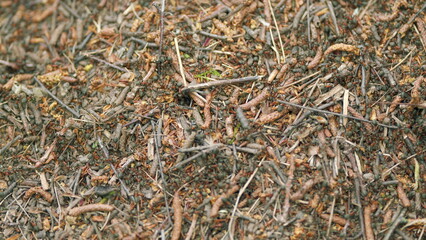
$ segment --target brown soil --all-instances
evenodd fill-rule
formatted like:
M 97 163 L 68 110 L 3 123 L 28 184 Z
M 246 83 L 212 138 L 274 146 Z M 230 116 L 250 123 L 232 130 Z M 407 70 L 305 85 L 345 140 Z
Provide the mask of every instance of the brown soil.
M 334 1 L 302 0 L 142 1 L 29 1 L 3 0 L 0 6 L 0 239 L 386 239 L 423 239 L 426 235 L 425 145 L 426 141 L 426 2 L 413 0 L 380 1 L 372 0 Z

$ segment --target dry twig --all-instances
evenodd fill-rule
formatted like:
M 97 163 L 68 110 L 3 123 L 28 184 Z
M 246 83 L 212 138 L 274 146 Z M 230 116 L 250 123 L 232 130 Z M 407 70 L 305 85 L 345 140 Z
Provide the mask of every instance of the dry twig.
M 264 76 L 248 76 L 250 77 L 236 78 L 237 79 L 218 80 L 210 82 L 195 84 L 191 84 L 182 90 L 183 92 L 190 91 L 207 88 L 218 86 L 222 86 L 226 85 L 237 84 L 255 81 L 259 80 Z

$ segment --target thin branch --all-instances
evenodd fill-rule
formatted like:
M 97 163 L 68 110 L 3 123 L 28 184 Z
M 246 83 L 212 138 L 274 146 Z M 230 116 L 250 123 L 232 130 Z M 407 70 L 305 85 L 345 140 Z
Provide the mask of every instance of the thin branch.
M 175 36 L 174 40 L 176 51 L 178 61 L 179 65 L 179 68 L 183 81 L 185 88 L 187 85 L 187 84 L 184 71 L 181 59 L 179 48 L 178 41 L 176 37 Z
M 123 68 L 116 65 L 108 62 L 99 58 L 95 57 L 96 56 L 86 55 L 88 57 L 92 59 L 105 64 L 111 67 L 126 73 L 129 72 L 126 68 Z
M 72 114 L 78 118 L 80 118 L 80 114 L 71 108 L 54 95 L 51 91 L 46 88 L 41 81 L 34 76 L 34 80 L 38 83 L 43 90 L 43 91 L 47 92 L 49 96 L 50 96 L 67 110 L 72 113 Z
M 4 153 L 8 148 L 14 144 L 14 143 L 23 138 L 23 136 L 21 135 L 16 136 L 14 139 L 13 139 L 4 145 L 0 150 L 0 155 Z
M 239 192 L 236 200 L 234 206 L 228 227 L 228 235 L 231 240 L 235 239 L 234 238 L 233 236 L 234 232 L 233 226 L 236 219 L 236 217 L 235 217 L 239 202 L 243 194 L 255 176 L 260 167 L 265 159 L 264 157 L 260 162 L 243 187 L 244 188 L 241 188 Z
M 217 86 L 229 85 L 255 81 L 260 79 L 264 76 L 248 76 L 250 77 L 246 77 L 233 79 L 220 80 L 209 82 L 196 84 L 185 87 L 182 91 L 189 91 L 212 87 Z
M 337 36 L 338 35 L 340 35 L 340 31 L 339 30 L 337 21 L 336 17 L 332 3 L 328 0 L 326 1 L 328 8 L 329 8 L 333 23 L 334 23 Z M 306 10 L 309 11 L 309 10 L 310 9 Z
M 369 123 L 374 124 L 376 123 L 377 125 L 388 128 L 394 129 L 398 129 L 398 127 L 396 126 L 383 124 L 371 121 L 366 119 L 362 119 L 347 115 L 337 113 L 324 110 L 321 110 L 314 108 L 303 106 L 296 104 L 280 100 L 277 100 L 278 102 L 295 107 L 301 108 L 321 113 L 334 115 L 351 119 Z

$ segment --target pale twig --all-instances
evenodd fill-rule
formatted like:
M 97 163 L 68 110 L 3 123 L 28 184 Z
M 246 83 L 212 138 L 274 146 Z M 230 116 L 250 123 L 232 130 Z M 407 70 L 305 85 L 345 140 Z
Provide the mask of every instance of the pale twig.
M 337 21 L 336 16 L 334 12 L 333 6 L 331 2 L 328 0 L 325 2 L 327 3 L 327 7 L 329 8 L 333 23 L 334 23 L 337 36 L 338 35 L 340 35 L 340 31 L 339 30 Z M 309 9 L 308 10 L 309 12 Z
M 187 84 L 184 71 L 181 59 L 179 48 L 178 41 L 176 37 L 175 36 L 174 40 L 176 51 L 178 61 L 179 65 L 179 68 L 183 81 L 185 88 L 187 85 Z
M 205 36 L 212 38 L 221 40 L 226 41 L 228 40 L 228 37 L 227 36 L 223 36 L 215 34 L 210 33 L 203 31 L 199 30 L 201 31 L 197 31 L 197 33 L 198 33 Z
M 369 1 L 366 6 L 359 15 L 359 19 L 362 19 L 364 15 L 365 15 L 367 11 L 370 7 L 376 0 L 369 0 Z
M 216 144 L 202 146 L 192 147 L 184 148 L 184 147 L 178 150 L 179 152 L 183 153 L 190 152 L 199 151 L 207 149 L 220 147 L 224 145 L 220 143 Z M 192 140 L 191 139 L 191 144 L 192 144 L 194 140 Z M 194 135 L 194 139 L 195 139 L 195 133 Z
M 192 222 L 188 231 L 186 235 L 185 240 L 189 240 L 192 239 L 192 236 L 194 232 L 196 227 L 197 227 L 197 222 L 198 216 L 197 214 L 193 214 L 192 221 Z
M 129 190 L 126 185 L 124 181 L 119 177 L 120 175 L 116 169 L 113 165 L 114 164 L 110 164 L 110 165 L 113 170 L 115 175 L 120 182 L 121 186 L 124 191 L 126 195 L 126 197 L 128 197 L 132 200 L 134 201 L 134 197 L 131 195 Z
M 384 240 L 389 240 L 391 237 L 396 228 L 400 223 L 403 220 L 405 213 L 407 210 L 405 207 L 400 213 L 396 219 L 392 224 L 388 231 L 383 239 Z
M 46 93 L 56 101 L 67 110 L 72 113 L 72 114 L 78 118 L 80 118 L 80 114 L 71 108 L 54 95 L 50 90 L 48 90 L 38 78 L 34 76 L 34 79 Z
M 290 209 L 290 202 L 291 194 L 292 182 L 294 178 L 295 164 L 293 157 L 290 157 L 289 162 L 290 160 L 290 166 L 288 172 L 288 178 L 285 184 L 285 196 L 283 210 L 282 218 L 282 222 L 287 222 L 288 217 Z
M 394 70 L 400 65 L 413 53 L 416 48 L 413 48 L 401 61 L 390 69 L 390 71 L 393 71 Z
M 321 73 L 321 71 L 318 71 L 314 73 L 300 79 L 296 81 L 291 83 L 277 88 L 278 89 L 286 88 L 292 86 L 308 79 Z M 327 78 L 327 77 L 328 76 L 324 77 Z
M 217 86 L 229 85 L 234 84 L 238 84 L 242 83 L 255 81 L 260 79 L 264 76 L 248 76 L 250 77 L 245 77 L 233 79 L 220 80 L 209 82 L 190 85 L 185 87 L 182 91 L 189 91 L 212 87 Z
M 247 181 L 243 187 L 244 188 L 241 188 L 239 192 L 235 203 L 234 206 L 229 224 L 228 225 L 228 231 L 229 237 L 231 240 L 235 239 L 233 237 L 233 227 L 231 227 L 235 224 L 233 224 L 236 218 L 235 216 L 238 205 L 241 197 L 256 174 L 259 169 L 265 158 L 263 158 L 260 162 L 257 167 Z
M 332 222 L 333 219 L 335 206 L 336 198 L 337 197 L 333 196 L 333 201 L 332 203 L 330 215 L 327 229 L 326 237 L 329 238 L 330 231 Z
M 120 67 L 114 64 L 113 64 L 101 59 L 94 56 L 89 55 L 85 55 L 88 57 L 102 63 L 106 64 L 106 65 L 126 73 L 130 71 L 125 68 Z
M 394 31 L 382 48 L 382 50 L 386 49 L 389 44 L 391 41 L 405 25 L 411 25 L 420 13 L 422 13 L 426 8 L 426 3 L 424 3 L 421 9 L 414 14 L 409 20 L 406 24 L 402 25 L 396 30 Z
M 295 107 L 301 108 L 309 110 L 326 114 L 330 114 L 333 115 L 347 118 L 360 121 L 369 123 L 374 124 L 375 122 L 366 119 L 362 119 L 351 116 L 333 112 L 328 111 L 324 110 L 321 110 L 314 108 L 303 106 L 296 104 L 280 100 L 277 100 L 278 102 Z M 398 127 L 396 126 L 389 125 L 378 123 L 376 122 L 377 125 L 388 128 L 394 129 L 398 129 Z
M 269 30 L 273 46 L 271 47 L 276 54 L 277 59 L 277 63 L 280 64 L 281 64 L 280 58 L 281 58 L 276 46 L 275 40 L 272 32 L 272 28 L 269 28 Z M 267 61 L 266 64 L 268 64 Z M 268 71 L 269 73 L 269 68 Z

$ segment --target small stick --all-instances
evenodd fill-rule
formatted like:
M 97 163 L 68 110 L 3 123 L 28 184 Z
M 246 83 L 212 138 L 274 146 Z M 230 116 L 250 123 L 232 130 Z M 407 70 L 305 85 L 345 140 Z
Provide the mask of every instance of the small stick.
M 3 156 L 2 154 L 11 146 L 16 142 L 21 139 L 22 139 L 23 136 L 21 135 L 16 136 L 14 139 L 13 139 L 4 145 L 0 150 L 0 155 Z
M 306 9 L 306 5 L 303 5 L 296 14 L 293 21 L 292 27 L 293 29 L 297 29 L 297 28 L 302 17 Z
M 294 85 L 304 81 L 321 73 L 321 71 L 318 71 L 314 73 L 300 79 L 294 82 L 292 82 L 288 84 L 287 83 L 283 86 L 276 88 L 278 89 L 287 88 Z M 322 79 L 327 79 L 331 78 L 332 74 L 330 74 L 326 76 Z M 284 68 L 285 64 L 283 67 Z M 278 76 L 277 77 L 278 79 Z
M 195 103 L 201 107 L 203 107 L 205 106 L 204 101 L 205 99 L 201 97 L 198 93 L 194 92 L 190 92 L 189 95 L 193 100 Z M 185 86 L 187 85 L 187 82 L 182 79 L 181 74 L 180 76 L 177 72 L 176 74 L 175 72 L 174 77 L 177 81 L 181 83 Z
M 197 224 L 198 215 L 197 214 L 193 214 L 192 221 L 192 222 L 188 231 L 186 235 L 185 240 L 189 240 L 192 239 L 192 236 L 196 228 Z
M 55 138 L 53 142 L 49 147 L 41 158 L 36 162 L 35 167 L 39 167 L 43 165 L 48 160 L 51 153 L 56 146 L 57 140 L 57 138 Z
M 94 34 L 93 32 L 90 32 L 76 48 L 78 50 L 82 50 L 86 45 Z
M 72 113 L 72 114 L 78 118 L 80 118 L 80 114 L 71 108 L 54 95 L 51 91 L 46 88 L 40 80 L 38 80 L 38 78 L 34 76 L 34 80 L 38 83 L 43 90 L 43 91 L 47 92 L 50 97 L 51 97 L 67 110 Z
M 284 50 L 283 41 L 282 43 L 281 35 L 279 31 L 280 28 L 278 26 L 274 12 L 274 8 L 273 10 L 271 2 L 272 1 L 268 0 L 269 5 L 271 14 L 273 19 L 274 23 L 277 33 L 279 40 L 281 50 L 283 58 L 284 63 L 285 62 L 286 56 Z M 279 63 L 280 63 L 279 59 L 278 62 Z M 272 38 L 274 37 L 272 36 L 271 36 Z
M 324 110 L 321 110 L 309 107 L 303 106 L 296 104 L 280 100 L 276 100 L 279 102 L 288 105 L 292 106 L 309 110 L 326 114 L 330 114 L 334 115 L 351 119 L 369 123 L 373 124 L 373 121 L 368 120 L 355 117 L 347 115 L 337 113 Z M 377 123 L 377 125 L 393 129 L 398 129 L 398 127 L 397 126 L 387 125 L 379 123 Z M 349 106 L 348 110 L 350 108 Z
M 337 36 L 338 35 L 340 35 L 340 31 L 339 30 L 337 21 L 335 13 L 333 7 L 332 3 L 328 0 L 325 2 L 327 3 L 327 7 L 329 8 L 333 23 L 335 26 Z M 308 10 L 309 12 L 309 9 Z
M 393 223 L 392 224 L 388 231 L 383 239 L 384 240 L 389 240 L 391 237 L 396 228 L 403 219 L 406 211 L 408 210 L 405 208 L 404 208 Z
M 413 54 L 413 53 L 416 48 L 414 48 L 401 60 L 400 61 L 400 62 L 391 68 L 389 71 L 393 71 L 394 70 L 406 60 L 407 60 L 408 57 Z
M 221 13 L 229 10 L 229 6 L 228 8 L 227 6 L 223 4 L 220 4 L 216 7 L 215 8 L 216 10 L 211 13 L 210 14 L 205 16 L 201 19 L 200 18 L 200 22 L 204 22 L 208 20 L 210 20 L 216 17 Z
M 363 116 L 354 109 L 352 107 L 348 106 L 347 107 L 347 111 L 348 109 L 350 113 L 355 117 L 359 119 L 363 119 L 365 120 Z M 372 126 L 368 123 L 364 122 L 364 125 L 366 129 L 370 132 L 372 132 L 373 131 Z M 346 115 L 345 113 L 344 115 Z
M 125 68 L 120 67 L 114 64 L 110 63 L 107 61 L 101 59 L 97 57 L 89 55 L 85 55 L 88 57 L 99 62 L 106 64 L 106 65 L 126 73 L 130 71 Z
M 185 86 L 186 88 L 187 84 L 184 71 L 181 59 L 179 48 L 178 41 L 176 37 L 174 39 L 176 51 L 178 61 L 179 65 L 179 69 L 182 77 L 184 86 Z
M 106 204 L 88 204 L 88 205 L 77 207 L 71 209 L 68 214 L 71 216 L 76 216 L 80 215 L 84 213 L 98 211 L 103 211 L 110 212 L 114 210 L 114 206 Z
M 327 229 L 326 237 L 329 238 L 330 231 L 331 227 L 331 224 L 333 219 L 335 207 L 336 200 L 336 196 L 333 196 L 333 199 L 331 209 L 330 216 Z
M 285 134 L 292 130 L 293 129 L 299 124 L 308 116 L 312 113 L 309 111 L 305 111 L 298 119 L 294 121 L 292 125 L 290 125 L 284 130 L 283 134 Z M 334 105 L 335 104 L 334 102 L 331 102 L 324 104 L 318 107 L 319 110 L 321 110 Z M 285 138 L 285 135 L 280 141 L 281 144 L 283 142 Z M 332 125 L 330 124 L 330 126 L 334 126 Z
M 0 193 L 0 198 L 3 198 L 10 194 L 16 186 L 17 184 L 17 182 L 13 182 L 7 189 L 1 192 Z
M 216 149 L 221 146 L 223 145 L 221 144 L 214 144 L 216 145 L 211 145 L 210 148 L 203 150 L 187 159 L 180 162 L 175 165 L 168 170 L 172 170 L 183 167 L 185 165 L 189 162 L 196 159 L 197 158 L 203 155 Z
M 10 61 L 1 60 L 0 58 L 0 64 L 5 65 L 16 70 L 20 68 L 19 67 L 16 63 L 8 62 Z
M 362 74 L 361 83 L 361 92 L 364 97 L 366 94 L 366 70 L 364 66 L 362 64 L 361 67 L 361 76 Z
M 292 186 L 292 182 L 294 178 L 295 164 L 293 157 L 290 157 L 289 162 L 290 160 L 290 167 L 288 171 L 288 178 L 285 184 L 285 196 L 283 210 L 283 218 L 282 216 L 283 222 L 287 222 L 288 217 L 290 208 L 291 190 Z
M 355 189 L 355 197 L 356 203 L 358 206 L 358 211 L 360 223 L 361 231 L 364 238 L 365 238 L 365 225 L 363 212 L 363 208 L 361 200 L 361 193 L 365 193 L 366 192 L 365 187 L 362 182 L 362 178 L 361 171 L 358 167 L 354 154 L 348 150 L 346 150 L 347 152 L 346 154 L 348 159 L 349 159 L 352 166 L 352 168 L 355 173 L 354 181 Z
M 236 211 L 238 207 L 240 199 L 243 194 L 249 185 L 251 181 L 252 181 L 263 162 L 264 160 L 264 158 L 263 158 L 249 178 L 242 188 L 241 188 L 239 192 L 236 200 L 234 206 L 229 224 L 228 225 L 228 230 L 230 239 L 233 240 L 233 226 L 234 224 Z
M 220 147 L 224 145 L 221 143 L 217 143 L 219 144 L 215 144 L 209 145 L 201 146 L 186 148 L 182 148 L 177 151 L 184 153 L 190 152 L 199 151 L 207 149 L 214 147 Z
M 197 31 L 197 33 L 198 33 L 205 36 L 212 38 L 221 40 L 226 41 L 228 40 L 228 37 L 227 36 L 223 36 L 215 34 L 210 33 L 203 31 L 199 30 L 201 31 Z
M 241 147 L 235 146 L 235 150 L 252 154 L 257 154 L 261 151 L 259 149 L 255 149 L 246 147 Z
M 272 41 L 272 47 L 271 45 L 272 50 L 276 53 L 277 63 L 280 64 L 281 64 L 280 58 L 281 60 L 281 58 L 276 46 L 275 40 L 272 32 L 272 28 L 269 28 L 270 37 Z M 269 67 L 268 61 L 265 61 L 265 65 L 266 63 L 268 73 L 271 74 Z M 268 83 L 270 82 L 268 78 Z
M 176 240 L 180 239 L 181 229 L 182 231 L 183 216 L 183 212 L 182 203 L 179 196 L 179 192 L 177 190 L 174 195 L 172 206 L 174 211 L 174 220 L 173 229 L 171 234 L 171 238 L 172 240 Z
M 120 176 L 118 172 L 114 166 L 112 165 L 114 164 L 110 164 L 110 165 L 113 170 L 116 177 L 120 182 L 122 188 L 127 196 L 125 197 L 129 197 L 132 200 L 134 200 L 134 198 L 131 194 L 130 196 L 130 192 L 125 183 L 119 176 Z
M 149 42 L 144 41 L 144 40 L 133 37 L 132 37 L 129 39 L 140 44 L 144 45 L 144 49 L 145 47 L 158 48 L 159 46 L 157 44 Z
M 250 77 L 245 77 L 233 79 L 219 80 L 210 82 L 195 84 L 189 84 L 191 85 L 185 87 L 182 91 L 184 92 L 186 91 L 190 91 L 217 86 L 222 86 L 226 85 L 237 84 L 255 81 L 260 79 L 264 76 L 248 76 Z
M 408 22 L 400 27 L 395 31 L 392 34 L 384 45 L 382 49 L 382 50 L 386 49 L 392 39 L 399 33 L 404 26 L 410 26 L 420 13 L 422 13 L 426 8 L 426 3 L 425 3 L 420 10 L 415 13 L 412 17 L 411 16 Z

